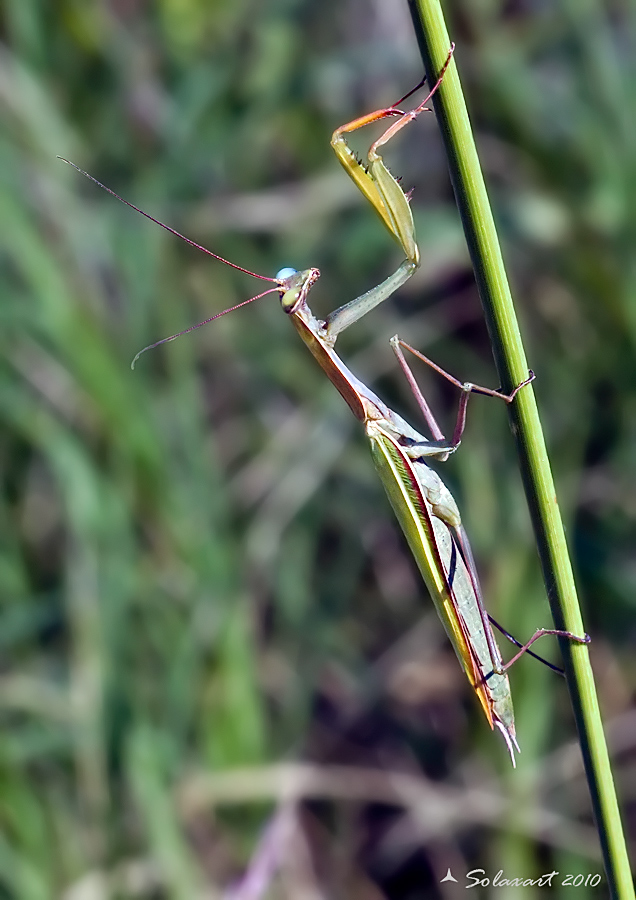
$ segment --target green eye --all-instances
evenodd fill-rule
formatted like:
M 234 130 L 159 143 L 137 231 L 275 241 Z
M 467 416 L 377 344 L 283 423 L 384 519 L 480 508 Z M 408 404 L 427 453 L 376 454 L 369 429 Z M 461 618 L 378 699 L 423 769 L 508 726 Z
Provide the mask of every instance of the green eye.
M 300 289 L 298 287 L 294 287 L 281 294 L 281 306 L 286 313 L 291 313 L 298 302 L 300 293 Z

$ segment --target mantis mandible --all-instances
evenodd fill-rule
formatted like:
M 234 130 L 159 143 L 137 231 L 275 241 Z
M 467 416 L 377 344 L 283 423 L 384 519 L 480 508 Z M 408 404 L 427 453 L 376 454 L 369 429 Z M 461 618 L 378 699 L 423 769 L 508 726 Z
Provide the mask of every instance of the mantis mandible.
M 391 339 L 392 347 L 433 437 L 430 441 L 399 416 L 349 370 L 333 349 L 338 335 L 402 286 L 419 266 L 419 253 L 409 199 L 388 169 L 379 152 L 402 128 L 429 109 L 426 105 L 440 85 L 454 52 L 453 44 L 435 85 L 421 104 L 406 113 L 398 108 L 422 83 L 393 105 L 359 118 L 336 129 L 331 142 L 339 160 L 403 250 L 406 257 L 395 272 L 382 283 L 328 315 L 324 322 L 313 315 L 307 301 L 309 291 L 321 273 L 314 267 L 301 272 L 283 268 L 274 279 L 256 274 L 215 254 L 142 211 L 72 163 L 68 163 L 118 199 L 188 243 L 228 265 L 276 285 L 267 290 L 177 334 L 151 344 L 135 356 L 133 367 L 140 354 L 190 331 L 267 294 L 277 292 L 283 309 L 314 357 L 366 430 L 374 464 L 457 656 L 480 701 L 489 724 L 502 733 L 514 766 L 518 746 L 507 669 L 526 651 L 539 638 L 549 633 L 586 644 L 591 639 L 557 629 L 539 629 L 523 646 L 502 629 L 500 630 L 521 649 L 504 665 L 484 604 L 475 563 L 456 503 L 447 487 L 427 463 L 430 459 L 444 462 L 458 448 L 464 429 L 469 394 L 478 393 L 513 402 L 517 392 L 534 379 L 533 372 L 509 394 L 468 383 L 462 383 L 396 336 Z M 405 359 L 406 349 L 461 389 L 456 425 L 451 441 L 444 437 Z M 346 134 L 390 116 L 396 119 L 369 149 L 366 166 L 359 162 L 346 141 Z

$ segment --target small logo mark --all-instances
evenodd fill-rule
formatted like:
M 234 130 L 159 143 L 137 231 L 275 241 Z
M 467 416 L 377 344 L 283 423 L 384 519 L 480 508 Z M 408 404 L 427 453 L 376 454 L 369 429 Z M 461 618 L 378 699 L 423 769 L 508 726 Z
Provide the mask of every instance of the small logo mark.
M 453 882 L 457 883 L 457 879 L 454 878 L 451 872 L 450 868 L 449 867 L 446 875 L 443 879 L 442 878 L 440 883 L 447 882 Z

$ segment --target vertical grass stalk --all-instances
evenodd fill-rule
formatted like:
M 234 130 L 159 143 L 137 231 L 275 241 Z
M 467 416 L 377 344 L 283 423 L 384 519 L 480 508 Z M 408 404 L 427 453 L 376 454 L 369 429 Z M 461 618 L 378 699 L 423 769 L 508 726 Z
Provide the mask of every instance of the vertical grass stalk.
M 456 66 L 454 59 L 433 101 L 444 142 L 453 186 L 470 252 L 502 387 L 507 392 L 527 377 L 528 368 L 493 218 L 479 162 Z M 579 634 L 584 632 L 568 550 L 533 390 L 531 385 L 523 389 L 510 409 L 511 424 L 516 443 L 547 591 L 556 627 Z M 611 896 L 623 900 L 635 897 L 618 806 L 587 647 L 561 639 L 566 674 L 602 849 Z M 450 43 L 439 0 L 408 0 L 429 81 L 433 83 L 447 56 Z

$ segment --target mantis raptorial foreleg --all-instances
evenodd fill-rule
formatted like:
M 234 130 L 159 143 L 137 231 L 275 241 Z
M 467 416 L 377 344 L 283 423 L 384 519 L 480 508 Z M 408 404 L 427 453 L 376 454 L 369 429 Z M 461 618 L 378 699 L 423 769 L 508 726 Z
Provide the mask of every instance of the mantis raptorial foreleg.
M 340 162 L 356 185 L 370 202 L 391 234 L 401 246 L 405 254 L 405 259 L 394 273 L 379 285 L 334 311 L 327 317 L 323 337 L 332 344 L 340 333 L 388 297 L 411 277 L 420 264 L 420 257 L 416 239 L 414 222 L 409 200 L 396 178 L 391 174 L 379 152 L 399 131 L 425 111 L 431 111 L 426 105 L 438 89 L 453 55 L 454 47 L 453 43 L 436 83 L 422 103 L 412 110 L 405 112 L 394 106 L 378 110 L 356 119 L 336 129 L 333 134 L 331 144 Z M 346 134 L 388 117 L 399 117 L 371 146 L 367 155 L 367 166 L 361 163 L 346 142 Z M 410 92 L 397 103 L 410 96 Z

